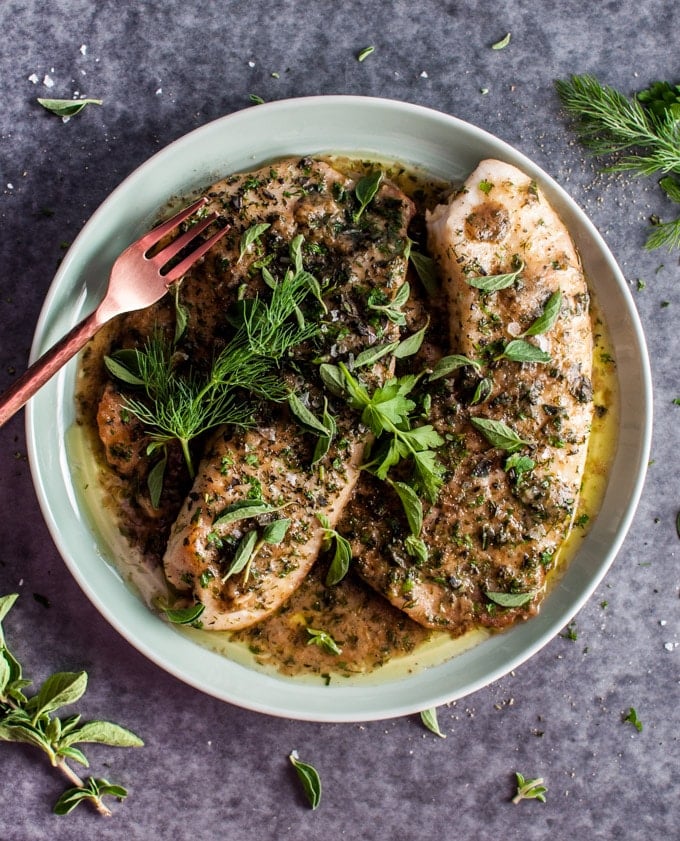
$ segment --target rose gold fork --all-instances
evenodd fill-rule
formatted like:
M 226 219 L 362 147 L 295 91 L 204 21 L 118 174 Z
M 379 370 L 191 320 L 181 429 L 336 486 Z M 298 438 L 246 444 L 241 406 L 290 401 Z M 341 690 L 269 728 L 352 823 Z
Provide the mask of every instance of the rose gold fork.
M 202 219 L 156 254 L 148 254 L 165 236 L 207 203 L 207 199 L 203 197 L 142 237 L 126 249 L 114 263 L 105 296 L 95 311 L 78 324 L 32 365 L 0 398 L 0 427 L 10 418 L 70 359 L 86 344 L 103 325 L 117 315 L 144 308 L 158 301 L 167 291 L 169 285 L 182 277 L 227 231 L 226 227 L 212 235 L 168 271 L 163 271 L 167 263 L 219 217 L 215 211 Z

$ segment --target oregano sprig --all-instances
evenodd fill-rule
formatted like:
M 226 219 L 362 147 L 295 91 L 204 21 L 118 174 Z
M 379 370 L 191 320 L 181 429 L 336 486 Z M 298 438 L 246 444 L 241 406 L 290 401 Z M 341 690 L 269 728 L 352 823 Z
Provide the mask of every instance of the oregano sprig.
M 121 800 L 128 795 L 124 787 L 91 777 L 84 782 L 68 763 L 73 762 L 89 768 L 89 763 L 79 744 L 96 743 L 121 747 L 141 747 L 143 741 L 131 731 L 115 723 L 99 720 L 82 723 L 80 714 L 72 714 L 62 718 L 53 714 L 59 710 L 80 700 L 86 691 L 88 678 L 86 672 L 58 672 L 47 678 L 34 695 L 27 696 L 24 691 L 32 682 L 24 677 L 22 665 L 8 648 L 1 624 L 19 596 L 13 594 L 0 597 L 0 741 L 17 742 L 32 745 L 46 754 L 52 766 L 58 769 L 72 785 L 57 801 L 53 810 L 58 814 L 67 814 L 81 802 L 89 802 L 103 817 L 112 814 L 102 799 L 106 795 L 113 796 Z

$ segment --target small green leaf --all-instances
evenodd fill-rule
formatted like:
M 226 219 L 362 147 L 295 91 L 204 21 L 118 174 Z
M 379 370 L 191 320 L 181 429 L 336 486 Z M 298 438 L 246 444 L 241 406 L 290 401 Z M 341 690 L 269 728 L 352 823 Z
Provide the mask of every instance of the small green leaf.
M 496 50 L 501 50 L 508 46 L 511 40 L 511 34 L 509 31 L 503 38 L 496 42 L 491 45 L 491 49 Z
M 0 623 L 3 621 L 18 598 L 18 594 L 12 594 L 0 597 Z M 0 637 L 0 644 L 4 644 L 1 635 Z
M 81 111 L 88 105 L 102 105 L 103 101 L 99 99 L 88 98 L 79 100 L 39 98 L 36 100 L 43 108 L 60 117 L 65 118 L 77 115 Z
M 82 751 L 75 747 L 71 746 L 59 747 L 57 751 L 57 755 L 79 763 L 84 767 L 89 767 L 89 761 Z
M 213 524 L 214 527 L 228 525 L 235 522 L 275 512 L 277 508 L 261 500 L 242 500 L 227 506 Z
M 179 299 L 180 283 L 173 283 L 171 288 L 174 300 L 175 320 L 175 328 L 173 341 L 175 345 L 180 341 L 186 330 L 188 323 L 188 311 L 182 304 Z
M 512 272 L 495 275 L 488 275 L 466 278 L 466 283 L 471 286 L 487 293 L 498 291 L 508 288 L 515 283 L 524 268 L 524 262 L 520 260 L 517 269 Z
M 291 524 L 291 519 L 282 518 L 274 521 L 266 526 L 263 531 L 262 536 L 263 541 L 270 544 L 277 545 L 283 541 Z
M 430 257 L 422 254 L 411 249 L 409 256 L 417 275 L 421 282 L 428 296 L 433 297 L 440 293 L 440 289 L 439 284 L 437 279 L 435 261 Z
M 357 222 L 367 207 L 376 195 L 378 191 L 383 178 L 383 174 L 381 170 L 376 170 L 361 178 L 355 186 L 355 196 L 359 204 L 358 210 L 354 213 L 353 218 L 354 222 Z
M 288 399 L 288 405 L 292 413 L 300 423 L 311 431 L 324 436 L 329 437 L 332 431 L 309 410 L 295 393 L 291 392 Z
M 562 303 L 562 297 L 561 290 L 557 290 L 548 299 L 542 313 L 522 335 L 525 336 L 534 336 L 548 332 L 555 324 L 560 314 Z
M 487 377 L 484 377 L 479 381 L 469 405 L 477 405 L 487 400 L 491 394 L 493 387 L 493 380 Z
M 26 706 L 32 714 L 34 722 L 42 715 L 56 710 L 66 705 L 73 703 L 81 698 L 87 687 L 87 674 L 84 670 L 78 673 L 64 672 L 56 673 L 46 679 L 36 695 L 32 697 Z
M 480 363 L 467 357 L 462 355 L 454 354 L 440 359 L 435 365 L 428 377 L 428 381 L 432 382 L 438 379 L 443 378 L 448 376 L 460 368 L 469 366 L 474 368 L 476 371 L 480 371 L 481 367 Z
M 258 541 L 258 534 L 255 528 L 246 534 L 241 540 L 238 545 L 233 559 L 230 565 L 222 579 L 223 583 L 231 576 L 239 573 L 249 566 Z
M 241 260 L 253 243 L 257 241 L 264 232 L 271 227 L 270 223 L 259 223 L 249 227 L 241 236 L 239 246 L 239 260 Z
M 415 333 L 403 340 L 399 342 L 393 353 L 394 357 L 398 359 L 406 358 L 415 354 L 420 350 L 427 330 L 429 325 L 429 319 L 427 324 Z
M 160 504 L 160 499 L 162 494 L 165 474 L 167 463 L 167 449 L 163 447 L 162 457 L 153 467 L 149 472 L 147 479 L 147 485 L 149 492 L 151 503 L 154 509 L 158 509 Z
M 534 345 L 521 339 L 516 339 L 509 342 L 502 353 L 496 358 L 497 360 L 504 359 L 511 361 L 522 363 L 548 363 L 551 359 L 551 355 Z
M 513 470 L 517 476 L 530 471 L 534 469 L 535 465 L 534 460 L 527 456 L 518 453 L 514 453 L 507 458 L 504 467 L 505 472 Z
M 413 536 L 418 537 L 422 529 L 423 517 L 423 508 L 422 503 L 418 496 L 412 487 L 402 482 L 388 480 L 401 501 L 410 531 Z
M 122 360 L 131 361 L 131 355 L 128 353 L 124 358 L 120 352 L 111 356 L 104 356 L 104 364 L 109 373 L 114 377 L 124 383 L 135 386 L 143 386 L 146 382 L 126 365 Z
M 364 48 L 357 54 L 357 61 L 361 63 L 370 55 L 375 51 L 375 47 L 371 45 Z
M 180 625 L 191 625 L 201 616 L 205 609 L 205 605 L 198 603 L 183 609 L 175 609 L 167 608 L 162 611 L 170 623 Z
M 419 537 L 411 534 L 406 537 L 404 543 L 405 549 L 410 557 L 414 558 L 416 565 L 421 565 L 427 562 L 429 555 L 429 550 L 426 543 Z
M 643 725 L 637 714 L 637 713 L 634 707 L 630 707 L 628 713 L 624 716 L 623 721 L 625 722 L 629 722 L 635 727 L 638 732 L 642 732 L 643 728 Z
M 354 368 L 369 366 L 373 365 L 383 357 L 393 352 L 399 346 L 400 342 L 392 342 L 392 343 L 381 345 L 374 345 L 366 349 L 357 355 L 354 361 Z
M 340 368 L 337 366 L 326 363 L 322 363 L 319 368 L 319 374 L 323 383 L 330 392 L 336 396 L 344 396 L 346 391 L 345 378 Z
M 66 747 L 81 743 L 97 743 L 120 747 L 140 747 L 144 745 L 143 741 L 128 729 L 114 723 L 106 721 L 91 721 L 63 736 L 60 745 Z
M 321 420 L 323 425 L 327 428 L 328 434 L 319 436 L 316 443 L 311 464 L 315 464 L 323 458 L 329 450 L 333 439 L 337 432 L 337 425 L 335 419 L 328 410 L 328 402 L 326 397 L 324 397 L 324 409 Z
M 297 755 L 297 752 L 293 751 L 289 756 L 289 759 L 295 769 L 313 811 L 319 806 L 322 793 L 322 787 L 320 777 L 318 771 L 311 765 L 301 761 Z
M 342 650 L 330 634 L 323 630 L 307 627 L 306 630 L 310 637 L 306 645 L 315 645 L 336 656 L 341 654 Z
M 545 803 L 545 794 L 547 789 L 542 778 L 526 779 L 520 772 L 515 772 L 517 787 L 516 795 L 511 799 L 515 805 L 524 799 L 535 799 Z
M 516 593 L 494 592 L 487 591 L 485 595 L 489 600 L 500 606 L 510 608 L 520 607 L 525 605 L 532 601 L 536 594 L 535 592 Z
M 528 443 L 524 440 L 511 428 L 501 421 L 478 417 L 473 417 L 471 420 L 472 425 L 481 433 L 492 446 L 502 449 L 512 453 Z
M 436 735 L 442 738 L 446 738 L 446 735 L 441 730 L 439 726 L 436 708 L 431 708 L 423 711 L 420 714 L 421 720 L 425 727 Z
M 335 542 L 335 552 L 327 573 L 325 584 L 330 587 L 339 583 L 347 575 L 352 558 L 352 554 L 351 545 L 348 540 L 334 530 L 333 534 Z

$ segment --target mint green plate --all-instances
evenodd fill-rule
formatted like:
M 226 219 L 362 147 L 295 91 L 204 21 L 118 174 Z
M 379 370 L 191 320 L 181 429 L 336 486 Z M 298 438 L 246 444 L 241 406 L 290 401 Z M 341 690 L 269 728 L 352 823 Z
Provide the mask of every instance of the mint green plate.
M 49 291 L 38 324 L 33 347 L 35 358 L 95 307 L 103 292 L 110 267 L 119 253 L 149 227 L 169 198 L 207 186 L 231 172 L 255 167 L 273 158 L 326 152 L 398 160 L 450 181 L 462 181 L 482 158 L 495 156 L 519 167 L 537 179 L 571 231 L 608 324 L 619 376 L 620 414 L 618 445 L 599 515 L 557 585 L 549 593 L 538 616 L 501 634 L 489 637 L 447 661 L 407 675 L 318 685 L 263 673 L 223 657 L 182 634 L 152 614 L 116 571 L 113 546 L 94 529 L 78 488 L 79 472 L 73 465 L 65 442 L 74 423 L 75 362 L 71 362 L 32 400 L 27 410 L 27 433 L 30 461 L 36 491 L 50 532 L 71 573 L 98 610 L 141 653 L 183 681 L 224 701 L 269 714 L 318 721 L 356 721 L 400 716 L 460 698 L 496 680 L 533 655 L 573 618 L 604 576 L 623 541 L 639 498 L 650 448 L 652 395 L 649 363 L 639 320 L 624 278 L 598 232 L 561 187 L 523 155 L 490 134 L 450 116 L 413 105 L 381 99 L 331 96 L 282 101 L 250 108 L 214 121 L 167 146 L 128 177 L 96 211 L 68 252 Z

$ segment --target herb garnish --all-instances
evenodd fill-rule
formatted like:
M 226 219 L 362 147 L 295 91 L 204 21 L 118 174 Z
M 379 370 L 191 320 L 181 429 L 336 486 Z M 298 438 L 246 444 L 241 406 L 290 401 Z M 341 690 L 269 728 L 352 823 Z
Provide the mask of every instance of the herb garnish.
M 495 357 L 496 362 L 503 359 L 511 361 L 523 363 L 527 362 L 532 363 L 548 363 L 551 359 L 550 354 L 542 350 L 538 347 L 522 339 L 514 339 L 507 344 L 501 354 Z
M 511 34 L 509 31 L 503 38 L 496 42 L 491 45 L 491 49 L 496 50 L 501 50 L 508 46 L 510 42 L 511 38 Z
M 548 332 L 555 324 L 559 316 L 562 303 L 562 296 L 561 291 L 559 289 L 548 298 L 542 313 L 521 336 L 534 336 Z
M 535 592 L 514 593 L 498 592 L 492 592 L 488 591 L 484 594 L 489 600 L 500 606 L 508 608 L 521 607 L 529 603 L 533 599 L 536 594 Z
M 357 61 L 361 63 L 370 55 L 375 51 L 375 47 L 371 45 L 362 49 L 357 55 Z
M 634 707 L 630 707 L 628 712 L 623 718 L 623 722 L 629 722 L 635 727 L 638 732 L 642 732 L 643 728 L 643 725 L 637 714 L 637 713 Z
M 520 772 L 515 772 L 517 787 L 516 795 L 511 799 L 515 805 L 524 799 L 535 799 L 543 803 L 546 803 L 545 794 L 547 789 L 542 778 L 527 779 Z
M 143 387 L 145 398 L 128 398 L 125 407 L 144 424 L 152 441 L 160 445 L 172 440 L 179 440 L 191 478 L 195 474 L 189 445 L 195 438 L 216 427 L 227 424 L 246 426 L 254 408 L 246 401 L 237 399 L 237 390 L 242 389 L 258 398 L 275 402 L 286 400 L 289 394 L 277 370 L 279 362 L 291 348 L 309 339 L 317 333 L 318 327 L 299 319 L 299 307 L 310 293 L 316 297 L 319 290 L 317 280 L 300 266 L 298 238 L 290 245 L 296 268 L 288 271 L 280 283 L 271 278 L 272 292 L 268 302 L 258 297 L 238 302 L 232 313 L 236 332 L 215 360 L 207 378 L 199 378 L 191 369 L 187 375 L 178 371 L 174 345 L 157 332 L 142 349 L 120 351 L 104 359 L 111 375 L 130 385 Z
M 420 714 L 421 720 L 426 728 L 441 738 L 446 738 L 446 736 L 440 729 L 438 721 L 436 708 L 429 708 L 431 709 L 423 710 Z
M 408 282 L 404 282 L 400 287 L 392 300 L 389 300 L 385 294 L 380 290 L 373 290 L 370 294 L 367 301 L 368 308 L 384 315 L 393 323 L 398 326 L 406 326 L 406 319 L 402 309 L 409 299 L 410 293 L 410 286 Z
M 84 782 L 67 762 L 71 761 L 89 767 L 88 760 L 76 744 L 95 743 L 121 747 L 138 747 L 143 745 L 142 740 L 125 727 L 106 721 L 92 721 L 81 724 L 81 716 L 76 713 L 60 719 L 52 714 L 58 710 L 79 700 L 86 693 L 87 672 L 60 672 L 48 677 L 34 695 L 27 697 L 23 690 L 32 683 L 24 677 L 22 666 L 6 645 L 2 624 L 18 596 L 13 594 L 0 597 L 0 741 L 25 743 L 38 748 L 47 755 L 53 767 L 57 768 L 74 785 L 59 798 L 53 810 L 58 814 L 67 814 L 81 802 L 89 801 L 101 815 L 108 816 L 111 812 L 101 799 L 106 794 L 121 800 L 127 796 L 126 789 L 102 779 L 89 778 Z
M 494 275 L 489 275 L 473 276 L 465 279 L 467 284 L 486 293 L 498 291 L 508 288 L 516 282 L 524 268 L 524 262 L 520 259 L 515 259 L 514 261 L 517 267 L 511 272 Z
M 306 630 L 310 638 L 307 643 L 307 645 L 315 645 L 334 655 L 340 655 L 342 650 L 330 634 L 323 630 L 307 627 Z
M 566 80 L 557 80 L 556 85 L 557 93 L 566 109 L 575 120 L 576 130 L 583 144 L 598 156 L 617 156 L 607 171 L 626 171 L 641 175 L 662 174 L 659 184 L 671 201 L 680 202 L 680 144 L 678 140 L 678 111 L 677 86 L 656 82 L 648 90 L 639 92 L 636 97 L 629 98 L 612 87 L 602 84 L 592 75 L 575 75 Z M 654 226 L 647 239 L 646 248 L 653 249 L 664 246 L 670 249 L 680 247 L 680 218 Z
M 69 118 L 78 114 L 88 105 L 92 104 L 97 105 L 103 105 L 102 99 L 86 98 L 77 100 L 67 99 L 60 99 L 38 98 L 37 101 L 42 107 L 54 114 L 62 118 Z
M 355 189 L 355 197 L 359 204 L 359 208 L 353 215 L 353 222 L 358 222 L 362 214 L 373 199 L 377 193 L 383 178 L 383 174 L 381 170 L 376 170 L 361 178 L 356 184 Z
M 333 543 L 335 543 L 335 552 L 328 570 L 325 582 L 327 586 L 333 586 L 341 581 L 347 575 L 352 558 L 352 552 L 351 545 L 348 540 L 331 527 L 330 521 L 325 514 L 318 512 L 316 516 L 323 529 L 324 535 L 324 549 L 328 550 Z
M 295 769 L 312 809 L 315 810 L 320 804 L 322 789 L 320 777 L 318 771 L 310 764 L 301 761 L 296 751 L 292 751 L 288 758 Z
M 505 450 L 511 453 L 515 452 L 528 443 L 524 440 L 511 428 L 503 422 L 480 417 L 473 417 L 471 420 L 472 425 L 481 433 L 492 446 Z

